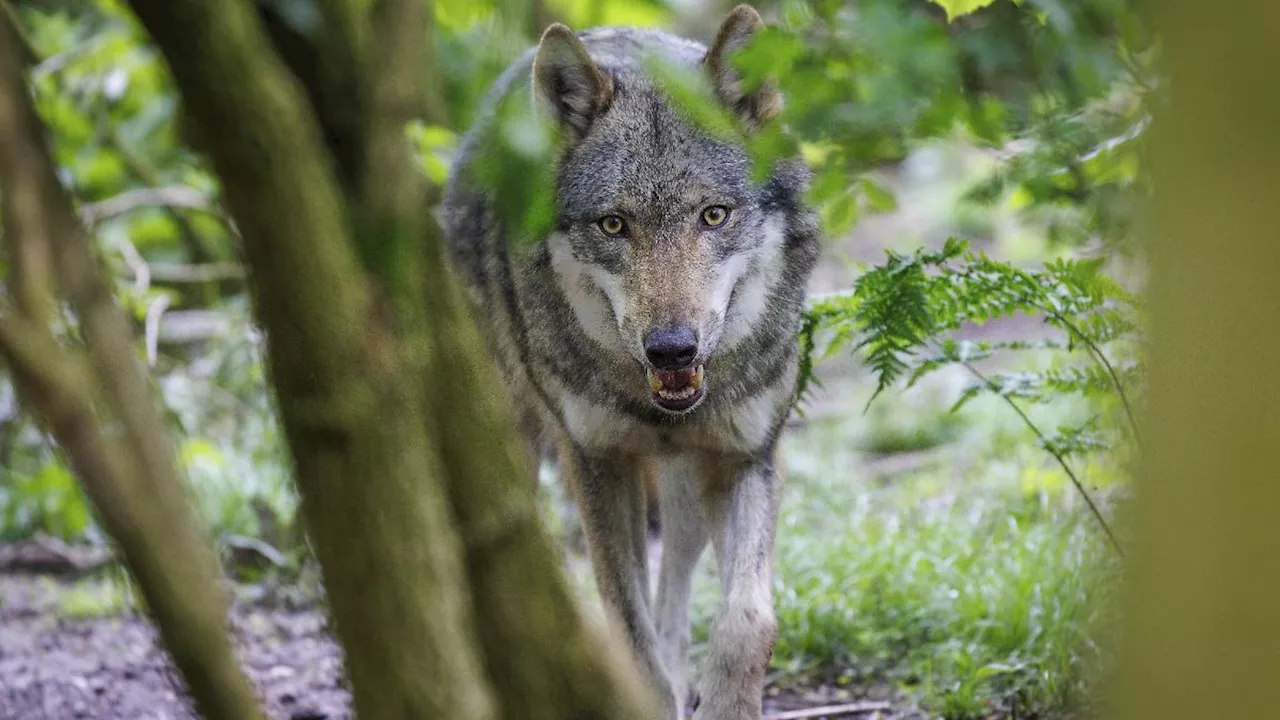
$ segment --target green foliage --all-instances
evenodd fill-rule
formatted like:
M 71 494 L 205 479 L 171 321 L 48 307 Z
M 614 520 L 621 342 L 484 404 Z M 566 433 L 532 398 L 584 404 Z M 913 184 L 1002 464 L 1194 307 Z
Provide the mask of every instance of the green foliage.
M 1061 259 L 1048 262 L 1042 270 L 1025 270 L 968 250 L 965 243 L 951 238 L 937 251 L 922 249 L 907 255 L 890 252 L 886 262 L 863 273 L 852 292 L 821 299 L 814 304 L 802 329 L 802 374 L 797 391 L 801 401 L 812 383 L 815 333 L 829 331 L 828 354 L 849 347 L 861 353 L 877 381 L 872 400 L 902 378 L 909 387 L 946 366 L 964 367 L 975 379 L 960 394 L 952 409 L 957 410 L 984 393 L 1002 398 L 1036 435 L 1041 446 L 1055 458 L 1083 496 L 1118 551 L 1120 545 L 1068 462 L 1068 458 L 1110 449 L 1117 440 L 1133 440 L 1138 432 L 1130 403 L 1142 374 L 1139 361 L 1117 359 L 1131 353 L 1138 334 L 1136 297 L 1102 272 L 1102 261 Z M 947 337 L 947 333 L 1017 314 L 1033 314 L 1059 335 L 1035 341 L 974 342 Z M 1020 407 L 1020 403 L 1045 403 L 1074 393 L 1096 401 L 1099 411 L 1079 424 L 1058 427 L 1055 433 L 1041 430 Z M 983 372 L 976 365 L 998 353 L 1033 351 L 1057 350 L 1064 364 L 1033 372 Z M 1128 434 L 1117 437 L 1102 415 L 1117 404 L 1122 408 Z
M 420 163 L 424 172 L 431 181 L 438 186 L 442 186 L 448 178 L 450 154 L 455 150 L 458 143 L 458 135 L 447 128 L 436 126 L 430 126 L 417 121 L 407 129 L 410 140 L 418 154 Z
M 494 121 L 483 129 L 477 145 L 484 149 L 476 164 L 476 184 L 495 198 L 494 207 L 499 209 L 501 221 L 511 228 L 517 250 L 529 248 L 553 228 L 555 211 L 553 166 L 551 160 L 560 138 L 559 129 L 553 126 L 544 114 L 533 111 L 531 94 L 516 93 L 503 99 L 498 105 Z
M 1149 42 L 1125 0 L 1088 0 L 1076 3 L 1036 0 L 1024 3 L 942 2 L 950 16 L 973 13 L 949 26 L 927 3 L 866 0 L 854 6 L 836 2 L 784 2 L 778 23 L 741 51 L 736 61 L 750 83 L 775 75 L 787 94 L 782 118 L 814 167 L 813 197 L 830 232 L 844 232 L 854 214 L 854 194 L 869 190 L 857 181 L 862 170 L 903 159 L 920 141 L 954 136 L 1004 151 L 1008 162 L 988 184 L 992 200 L 1005 191 L 1020 191 L 1018 200 L 1030 213 L 1074 208 L 1089 219 L 1058 220 L 1062 237 L 1079 241 L 1090 230 L 1124 231 L 1130 213 L 1125 191 L 1134 180 L 1133 142 L 1146 125 L 1140 97 L 1150 88 L 1144 53 Z M 863 200 L 875 208 L 875 196 Z
M 809 313 L 834 333 L 827 352 L 838 351 L 850 343 L 863 352 L 877 379 L 877 392 L 884 390 L 910 371 L 910 383 L 947 364 L 977 362 L 1000 350 L 1012 351 L 1051 348 L 1087 350 L 1105 368 L 1111 367 L 1099 347 L 1120 340 L 1131 339 L 1136 332 L 1136 297 L 1103 273 L 1101 260 L 1054 260 L 1038 271 L 1025 270 L 968 250 L 967 243 L 952 238 L 938 251 L 924 249 L 905 255 L 889 251 L 887 261 L 861 275 L 853 292 L 819 299 Z M 1039 314 L 1046 324 L 1063 332 L 1061 341 L 978 343 L 935 341 L 939 334 L 1020 313 Z M 1123 377 L 1097 377 L 1098 369 L 1059 371 L 1037 378 L 1042 384 L 1055 391 L 1106 391 L 1116 380 L 1115 392 L 1124 393 L 1137 368 L 1125 367 Z M 937 348 L 936 354 L 921 358 L 916 355 L 931 344 Z
M 60 589 L 57 598 L 57 612 L 63 619 L 75 620 L 116 615 L 141 606 L 141 598 L 131 578 L 120 568 L 109 568 L 99 576 L 82 579 L 67 587 Z
M 87 503 L 74 477 L 64 465 L 51 457 L 37 470 L 28 474 L 16 468 L 0 469 L 0 476 L 5 480 L 0 486 L 0 539 L 24 538 L 40 531 L 63 540 L 80 540 L 90 530 L 90 515 Z
M 958 407 L 980 392 L 990 390 L 1006 396 L 1035 400 L 1054 393 L 1113 394 L 1118 398 L 1129 397 L 1141 372 L 1136 362 L 1116 363 L 1103 351 L 1109 344 L 1133 342 L 1138 331 L 1136 297 L 1102 272 L 1102 261 L 1062 259 L 1048 262 L 1042 270 L 1025 270 L 968 250 L 966 243 L 951 238 L 940 251 L 922 249 L 906 256 L 889 250 L 887 262 L 872 268 L 859 278 L 853 292 L 818 299 L 809 310 L 801 341 L 808 355 L 816 345 L 814 336 L 821 328 L 832 333 L 826 352 L 833 353 L 850 345 L 862 354 L 877 380 L 877 395 L 906 375 L 909 386 L 937 369 L 954 364 L 969 366 L 998 352 L 1053 349 L 1086 354 L 1092 365 L 1070 366 L 1033 374 L 1000 375 L 969 387 L 957 403 Z M 970 342 L 941 338 L 944 333 L 1021 313 L 1037 315 L 1049 326 L 1062 332 L 1059 339 L 1033 341 Z M 799 391 L 802 398 L 812 380 L 812 360 L 806 362 L 809 373 L 802 377 Z
M 953 20 L 958 17 L 972 13 L 995 2 L 995 0 L 932 0 L 945 10 L 949 20 Z

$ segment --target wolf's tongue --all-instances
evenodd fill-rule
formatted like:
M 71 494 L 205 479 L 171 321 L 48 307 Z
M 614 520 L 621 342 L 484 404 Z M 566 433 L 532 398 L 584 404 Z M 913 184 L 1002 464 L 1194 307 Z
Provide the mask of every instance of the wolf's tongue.
M 680 390 L 688 386 L 693 379 L 696 372 L 696 368 L 690 368 L 674 371 L 654 371 L 664 390 Z

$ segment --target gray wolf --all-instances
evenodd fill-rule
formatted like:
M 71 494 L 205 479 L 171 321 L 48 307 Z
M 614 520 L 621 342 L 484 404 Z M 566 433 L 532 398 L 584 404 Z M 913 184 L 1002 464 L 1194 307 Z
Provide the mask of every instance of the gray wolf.
M 557 23 L 498 80 L 489 101 L 515 93 L 531 93 L 533 106 L 558 125 L 560 142 L 554 154 L 554 221 L 545 235 L 519 251 L 512 247 L 515 233 L 477 171 L 485 150 L 484 119 L 463 139 L 445 195 L 442 214 L 451 260 L 468 290 L 531 450 L 550 437 L 576 500 L 601 597 L 670 716 L 681 718 L 688 695 L 689 588 L 694 567 L 709 540 L 714 550 L 723 592 L 697 694 L 696 720 L 759 719 L 763 681 L 777 631 L 771 592 L 773 547 L 780 489 L 774 453 L 798 380 L 797 335 L 806 284 L 820 247 L 816 219 L 803 202 L 809 172 L 793 157 L 778 161 L 764 182 L 753 182 L 745 142 L 777 115 L 783 99 L 770 82 L 749 90 L 728 59 L 764 25 L 756 10 L 742 5 L 730 12 L 710 47 L 655 30 L 600 28 L 577 35 Z M 738 124 L 735 138 L 711 137 L 677 110 L 645 62 L 650 54 L 700 73 Z M 658 478 L 663 553 L 656 598 L 650 599 L 643 478 L 652 471 Z

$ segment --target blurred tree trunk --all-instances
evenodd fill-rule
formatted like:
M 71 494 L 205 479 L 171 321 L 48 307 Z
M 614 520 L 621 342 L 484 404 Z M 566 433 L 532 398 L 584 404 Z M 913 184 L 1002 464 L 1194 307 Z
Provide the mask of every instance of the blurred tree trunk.
M 1275 90 L 1274 69 L 1280 66 L 1280 4 L 1256 0 L 1227 8 L 1189 0 L 1151 2 L 1167 59 L 1171 104 L 1153 122 L 1155 196 L 1147 234 L 1152 273 L 1149 401 L 1134 527 L 1136 538 L 1124 608 L 1124 628 L 1112 717 L 1137 719 L 1274 718 L 1280 703 L 1280 615 L 1276 615 L 1280 575 L 1280 532 L 1275 521 L 1280 499 L 1280 250 L 1276 201 L 1280 194 L 1280 97 Z
M 0 6 L 0 196 L 3 200 L 3 240 L 9 270 L 0 304 L 0 355 L 11 370 L 22 404 L 57 441 L 138 583 L 178 669 L 184 674 L 198 710 L 209 719 L 246 720 L 261 717 L 250 685 L 238 667 L 226 635 L 226 601 L 217 582 L 216 558 L 194 511 L 178 470 L 174 445 L 144 370 L 135 354 L 131 323 L 116 303 L 81 222 L 57 178 L 44 131 L 23 82 L 23 62 L 30 59 L 8 6 Z M 76 319 L 84 350 L 56 335 L 59 292 Z

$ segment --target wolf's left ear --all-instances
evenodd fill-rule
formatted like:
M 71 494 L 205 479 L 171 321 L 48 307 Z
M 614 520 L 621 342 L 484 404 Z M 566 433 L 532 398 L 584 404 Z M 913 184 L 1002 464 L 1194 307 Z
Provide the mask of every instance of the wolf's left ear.
M 773 79 L 766 79 L 753 93 L 745 91 L 740 73 L 729 64 L 731 55 L 746 44 L 757 32 L 765 27 L 762 18 L 753 7 L 743 4 L 733 9 L 722 24 L 713 43 L 704 60 L 716 93 L 723 103 L 738 114 L 753 128 L 759 128 L 779 113 L 782 106 L 782 97 Z
M 548 27 L 541 38 L 533 66 L 535 92 L 551 109 L 564 126 L 573 133 L 575 140 L 583 138 L 592 123 L 610 104 L 613 92 L 612 80 L 592 59 L 582 41 L 566 26 L 556 23 Z

